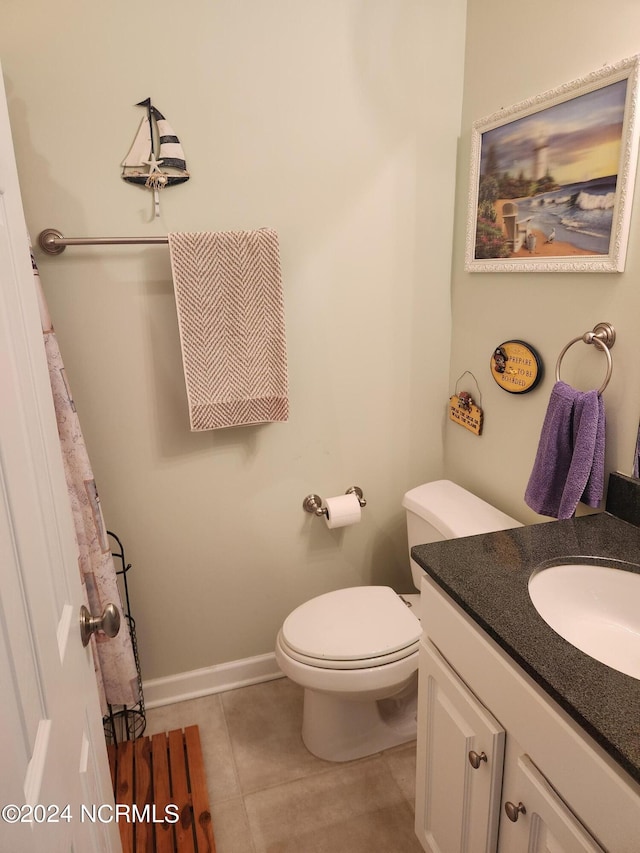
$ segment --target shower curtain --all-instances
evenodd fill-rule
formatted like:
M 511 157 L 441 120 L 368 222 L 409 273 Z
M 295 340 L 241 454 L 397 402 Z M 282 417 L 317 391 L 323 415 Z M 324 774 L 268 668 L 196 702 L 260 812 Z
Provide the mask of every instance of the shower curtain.
M 67 484 L 73 516 L 78 550 L 79 569 L 88 608 L 93 615 L 99 615 L 108 603 L 116 604 L 121 614 L 121 627 L 117 636 L 110 639 L 103 634 L 94 634 L 91 644 L 103 714 L 107 712 L 107 704 L 133 706 L 140 700 L 139 680 L 127 623 L 123 615 L 116 573 L 96 486 L 76 410 L 66 376 L 56 336 L 51 322 L 36 263 L 32 255 L 32 260 L 36 290 L 38 295 L 44 342 Z

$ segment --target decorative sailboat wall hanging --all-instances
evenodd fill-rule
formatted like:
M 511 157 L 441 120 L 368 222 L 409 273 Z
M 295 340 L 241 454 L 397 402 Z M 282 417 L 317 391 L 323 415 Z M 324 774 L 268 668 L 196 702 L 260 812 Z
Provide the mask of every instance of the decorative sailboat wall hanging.
M 186 182 L 190 176 L 186 168 L 184 153 L 179 139 L 165 118 L 156 107 L 152 106 L 151 99 L 147 99 L 135 105 L 146 108 L 146 114 L 142 119 L 133 143 L 122 164 L 122 177 L 125 181 L 143 186 L 153 191 L 155 216 L 160 217 L 159 189 Z

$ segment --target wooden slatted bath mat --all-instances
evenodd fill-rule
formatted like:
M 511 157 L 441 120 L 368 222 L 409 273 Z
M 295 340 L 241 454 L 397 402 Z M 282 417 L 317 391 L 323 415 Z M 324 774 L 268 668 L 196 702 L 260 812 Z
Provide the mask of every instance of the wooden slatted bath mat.
M 176 730 L 108 746 L 108 751 L 116 805 L 116 810 L 121 809 L 118 823 L 124 853 L 216 853 L 198 726 L 189 726 L 184 731 Z

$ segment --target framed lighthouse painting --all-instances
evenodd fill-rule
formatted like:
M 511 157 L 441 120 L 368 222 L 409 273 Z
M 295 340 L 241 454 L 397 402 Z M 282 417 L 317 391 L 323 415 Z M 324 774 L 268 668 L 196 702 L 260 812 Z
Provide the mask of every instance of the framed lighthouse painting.
M 474 123 L 472 130 L 472 148 L 465 267 L 468 272 L 619 272 L 624 270 L 638 154 L 638 126 L 637 108 L 639 55 L 604 67 L 580 79 L 502 110 Z

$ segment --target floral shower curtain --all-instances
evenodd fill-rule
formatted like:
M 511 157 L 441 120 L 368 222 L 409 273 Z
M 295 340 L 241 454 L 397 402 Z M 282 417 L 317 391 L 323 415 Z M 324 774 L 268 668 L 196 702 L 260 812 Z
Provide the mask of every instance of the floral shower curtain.
M 116 604 L 121 614 L 121 627 L 117 636 L 110 639 L 103 634 L 93 634 L 92 647 L 95 667 L 103 713 L 107 712 L 107 704 L 132 706 L 141 699 L 137 669 L 126 619 L 123 614 L 115 567 L 94 478 L 70 388 L 68 384 L 55 332 L 50 318 L 35 261 L 32 257 L 35 282 L 38 295 L 46 355 L 69 495 L 73 516 L 78 548 L 79 569 L 88 608 L 93 615 L 99 615 L 108 603 Z

